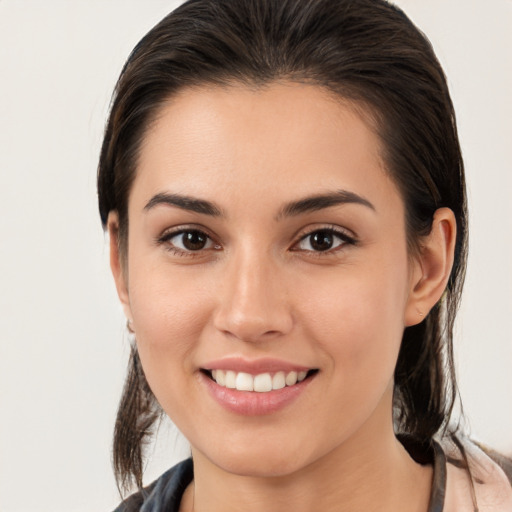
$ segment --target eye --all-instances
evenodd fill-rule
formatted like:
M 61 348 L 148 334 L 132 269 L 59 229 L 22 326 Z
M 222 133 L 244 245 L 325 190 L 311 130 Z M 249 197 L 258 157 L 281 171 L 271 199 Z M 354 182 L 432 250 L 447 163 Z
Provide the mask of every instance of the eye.
M 346 244 L 355 244 L 355 240 L 347 234 L 332 228 L 326 228 L 313 231 L 302 237 L 296 245 L 295 244 L 294 250 L 298 250 L 316 252 L 325 252 L 334 250 Z
M 207 249 L 219 248 L 208 235 L 202 231 L 194 229 L 181 229 L 181 230 L 165 234 L 158 242 L 169 244 L 170 248 L 176 252 L 195 252 Z

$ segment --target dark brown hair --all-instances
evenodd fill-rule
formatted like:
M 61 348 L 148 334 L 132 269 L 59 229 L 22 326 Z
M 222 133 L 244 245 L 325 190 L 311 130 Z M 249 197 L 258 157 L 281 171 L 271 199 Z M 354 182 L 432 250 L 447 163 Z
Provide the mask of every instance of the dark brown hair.
M 138 150 L 146 129 L 166 100 L 180 89 L 192 86 L 245 84 L 255 88 L 279 79 L 316 84 L 358 105 L 372 117 L 383 146 L 385 166 L 401 192 L 406 208 L 407 235 L 410 251 L 421 250 L 421 237 L 429 233 L 435 210 L 440 207 L 452 208 L 457 222 L 455 261 L 444 297 L 420 324 L 405 329 L 395 372 L 394 402 L 396 431 L 411 434 L 426 443 L 447 424 L 457 394 L 452 349 L 452 330 L 464 278 L 467 247 L 467 218 L 464 173 L 453 108 L 444 74 L 428 40 L 399 9 L 383 0 L 189 0 L 166 17 L 143 38 L 130 55 L 117 83 L 100 157 L 98 175 L 99 210 L 104 227 L 110 210 L 119 214 L 121 254 L 126 254 L 128 226 L 127 209 L 128 198 L 137 167 Z M 142 486 L 143 445 L 160 413 L 159 407 L 146 381 L 137 352 L 133 349 L 115 428 L 113 461 L 118 484 L 125 489 L 133 482 Z

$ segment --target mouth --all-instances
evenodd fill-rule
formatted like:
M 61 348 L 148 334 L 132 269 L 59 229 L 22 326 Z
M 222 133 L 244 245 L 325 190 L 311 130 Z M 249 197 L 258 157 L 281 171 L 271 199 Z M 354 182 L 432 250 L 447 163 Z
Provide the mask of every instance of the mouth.
M 262 393 L 266 393 L 288 387 L 294 386 L 314 376 L 319 371 L 316 369 L 297 371 L 287 371 L 267 372 L 254 375 L 244 372 L 238 372 L 231 370 L 215 369 L 211 370 L 203 369 L 200 371 L 215 382 L 218 386 L 239 391 Z

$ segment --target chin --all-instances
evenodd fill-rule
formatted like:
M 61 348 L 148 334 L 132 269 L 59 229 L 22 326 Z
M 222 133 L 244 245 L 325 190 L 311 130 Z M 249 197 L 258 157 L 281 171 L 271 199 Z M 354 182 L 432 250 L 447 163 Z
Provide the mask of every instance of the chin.
M 260 443 L 253 439 L 250 443 L 234 442 L 228 444 L 220 443 L 214 448 L 198 454 L 202 459 L 203 455 L 213 464 L 224 471 L 241 476 L 262 478 L 271 477 L 285 477 L 299 471 L 315 461 L 315 453 L 308 453 L 308 448 L 302 443 L 283 443 L 281 439 L 275 439 L 273 443 L 266 439 Z M 197 450 L 192 449 L 193 457 L 197 455 Z
M 288 457 L 273 456 L 271 457 L 261 454 L 251 457 L 235 457 L 225 458 L 217 462 L 213 461 L 218 467 L 227 472 L 241 476 L 260 478 L 268 478 L 285 477 L 294 473 L 301 469 L 305 465 L 298 460 L 292 460 Z

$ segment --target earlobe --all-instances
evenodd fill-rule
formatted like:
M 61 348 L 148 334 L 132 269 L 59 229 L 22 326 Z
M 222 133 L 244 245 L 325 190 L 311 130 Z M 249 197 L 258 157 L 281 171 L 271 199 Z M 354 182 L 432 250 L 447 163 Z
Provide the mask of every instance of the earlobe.
M 110 211 L 107 222 L 107 228 L 109 236 L 110 254 L 110 265 L 119 298 L 128 322 L 133 323 L 129 299 L 129 295 L 128 291 L 125 260 L 123 262 L 123 256 L 120 251 L 119 228 L 119 218 L 116 211 Z
M 422 239 L 419 255 L 415 257 L 414 268 L 411 273 L 410 292 L 405 314 L 405 326 L 411 326 L 420 323 L 443 295 L 453 266 L 456 235 L 456 221 L 452 210 L 448 208 L 441 208 L 435 211 L 431 232 Z

